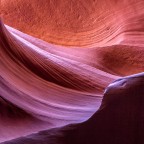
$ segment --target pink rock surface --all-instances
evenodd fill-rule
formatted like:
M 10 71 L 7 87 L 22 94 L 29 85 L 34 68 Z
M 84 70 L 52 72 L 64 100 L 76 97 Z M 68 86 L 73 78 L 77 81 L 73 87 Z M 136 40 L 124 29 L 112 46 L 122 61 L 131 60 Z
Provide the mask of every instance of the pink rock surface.
M 39 144 L 39 143 L 46 144 L 97 144 L 95 143 L 101 144 L 105 144 L 109 143 L 116 144 L 135 144 L 137 143 L 142 144 L 144 141 L 144 110 L 143 112 L 144 104 L 144 72 L 139 74 L 130 76 L 119 79 L 109 85 L 105 91 L 103 100 L 101 105 L 99 109 L 91 118 L 84 122 L 79 124 L 65 126 L 65 127 L 39 132 L 39 133 L 19 138 L 8 142 L 2 143 L 5 144 L 34 144 L 32 143 Z
M 0 142 L 9 140 L 41 131 L 59 127 L 74 123 L 80 123 L 85 121 L 91 117 L 100 107 L 105 88 L 112 82 L 120 77 L 144 71 L 144 23 L 143 19 L 144 15 L 144 4 L 143 0 L 118 1 L 114 0 L 103 0 L 99 1 L 91 0 L 69 0 L 65 1 L 37 0 L 1 0 L 1 6 L 0 37 Z M 116 107 L 117 102 L 113 101 L 111 107 Z M 102 117 L 109 116 L 109 112 L 106 112 Z M 115 87 L 117 94 L 122 93 Z M 125 101 L 120 96 L 121 102 Z M 112 99 L 106 95 L 105 98 Z M 106 106 L 105 111 L 109 111 Z M 126 89 L 125 94 L 129 91 Z M 135 89 L 135 81 L 133 85 Z M 125 103 L 129 102 L 129 98 Z
M 97 47 L 118 44 L 120 43 L 123 44 L 143 46 L 144 45 L 143 38 L 143 29 L 144 21 L 143 23 L 144 11 L 143 13 L 144 5 L 144 0 L 120 0 L 122 1 L 114 0 L 66 0 L 68 1 L 60 0 L 42 0 L 44 1 L 36 0 L 2 0 L 1 5 L 1 15 L 3 16 L 5 23 L 26 33 L 51 43 L 65 45 L 70 46 L 93 47 Z

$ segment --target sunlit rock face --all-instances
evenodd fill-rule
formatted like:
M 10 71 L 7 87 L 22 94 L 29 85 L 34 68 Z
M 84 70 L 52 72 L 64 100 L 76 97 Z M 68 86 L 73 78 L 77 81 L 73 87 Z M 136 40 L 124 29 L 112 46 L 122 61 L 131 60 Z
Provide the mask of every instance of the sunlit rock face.
M 115 0 L 69 0 L 65 1 L 61 0 L 42 0 L 44 1 L 36 0 L 2 0 L 2 15 L 5 19 L 5 23 L 26 33 L 47 41 L 51 43 L 64 45 L 71 46 L 79 46 L 86 47 L 105 46 L 109 45 L 122 43 L 123 44 L 137 45 L 137 41 L 143 45 L 143 33 L 142 31 L 144 23 L 143 20 L 144 15 L 143 12 L 143 7 L 144 3 L 143 0 L 128 0 L 130 1 L 122 0 L 121 1 Z
M 130 117 L 132 121 L 126 126 L 128 135 L 133 143 L 133 137 L 137 134 L 140 140 L 134 142 L 140 144 L 141 137 L 142 132 L 137 132 L 137 122 L 142 120 L 135 110 L 139 110 L 139 102 L 143 93 L 141 84 L 143 81 L 143 73 L 138 75 L 122 79 L 112 83 L 112 82 L 121 77 L 142 72 L 144 71 L 144 0 L 120 0 L 122 1 L 114 0 L 57 0 L 1 0 L 0 41 L 0 142 L 7 141 L 19 137 L 22 143 L 27 144 L 27 140 L 20 138 L 46 129 L 50 133 L 57 130 L 50 129 L 64 126 L 68 124 L 78 123 L 80 132 L 77 138 L 73 138 L 73 132 L 69 131 L 64 134 L 64 141 L 68 143 L 72 139 L 81 140 L 81 136 L 85 137 L 91 128 L 94 128 L 95 133 L 99 134 L 99 139 L 101 139 L 101 132 L 106 131 L 105 129 L 109 130 L 108 134 L 115 135 L 117 139 L 125 140 L 124 133 L 118 133 L 123 130 L 118 125 L 120 121 L 126 124 Z M 84 141 L 76 141 L 71 144 L 93 144 L 100 141 L 94 139 L 95 135 L 88 137 L 93 140 L 89 143 L 84 138 Z M 99 120 L 104 119 L 103 123 L 95 122 L 95 118 Z M 41 137 L 37 138 L 34 136 L 36 140 L 34 143 L 41 141 Z M 114 131 L 110 130 L 112 125 L 112 121 L 117 123 L 112 127 Z M 110 136 L 106 142 L 112 143 Z M 60 144 L 60 141 L 56 139 L 56 144 Z M 96 130 L 94 125 L 98 125 L 98 130 Z M 142 81 L 141 83 L 137 85 L 137 81 Z M 104 89 L 111 83 L 107 90 Z M 49 140 L 44 142 L 50 144 Z M 30 138 L 30 143 L 34 142 Z M 111 112 L 112 108 L 116 111 Z M 123 107 L 121 103 L 126 104 Z M 134 117 L 138 118 L 135 121 Z M 83 131 L 87 133 L 80 133 Z M 128 131 L 129 128 L 132 132 Z M 129 109 L 126 111 L 123 109 Z M 125 142 L 121 141 L 121 144 Z
M 58 129 L 54 129 L 47 131 L 39 132 L 39 133 L 28 136 L 3 143 L 4 144 L 13 144 L 11 143 L 20 144 L 26 143 L 29 144 L 33 144 L 33 143 L 37 144 L 41 143 L 46 144 L 93 144 L 97 143 L 100 144 L 106 144 L 109 142 L 115 144 L 119 144 L 123 143 L 130 144 L 140 143 L 140 144 L 144 142 L 144 110 L 143 112 L 144 106 L 144 72 L 139 74 L 135 75 L 116 80 L 116 81 L 111 84 L 106 88 L 102 102 L 102 103 L 98 111 L 89 119 L 87 121 L 80 124 L 70 125 Z

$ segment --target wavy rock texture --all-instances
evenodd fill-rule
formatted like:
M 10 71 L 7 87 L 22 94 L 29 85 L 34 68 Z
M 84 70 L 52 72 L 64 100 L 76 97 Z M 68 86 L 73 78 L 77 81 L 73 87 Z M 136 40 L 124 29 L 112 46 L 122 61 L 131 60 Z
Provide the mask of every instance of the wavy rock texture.
M 143 16 L 144 18 L 143 7 L 144 3 L 143 0 L 128 0 L 130 1 L 122 0 L 121 1 L 115 0 L 77 0 L 69 0 L 65 1 L 61 0 L 42 0 L 44 1 L 36 0 L 31 0 L 31 2 L 28 0 L 2 0 L 2 14 L 5 19 L 5 22 L 14 27 L 24 32 L 42 39 L 51 43 L 72 46 L 83 46 L 87 47 L 104 46 L 117 44 L 121 43 L 122 44 L 137 45 L 137 42 L 143 46 L 143 31 L 140 30 L 143 29 Z
M 3 20 L 0 21 L 0 134 L 0 142 L 2 142 L 34 133 L 38 134 L 22 138 L 9 142 L 12 143 L 24 144 L 33 143 L 41 143 L 44 137 L 45 143 L 50 144 L 50 140 L 54 138 L 56 144 L 64 143 L 71 144 L 103 144 L 108 141 L 115 144 L 117 140 L 120 144 L 125 143 L 133 144 L 142 142 L 143 124 L 143 114 L 140 109 L 144 105 L 143 100 L 143 73 L 135 76 L 122 79 L 109 86 L 103 98 L 104 89 L 112 82 L 120 77 L 144 71 L 144 4 L 143 0 L 123 0 L 119 1 L 113 0 L 78 0 L 57 1 L 55 0 L 30 0 L 1 0 L 1 16 Z M 69 130 L 69 125 L 60 129 L 56 128 L 73 123 L 82 123 L 70 127 L 75 130 Z M 57 135 L 65 135 L 59 139 Z M 141 125 L 140 131 L 136 126 Z M 38 132 L 44 130 L 48 130 L 45 132 L 39 133 Z M 112 135 L 116 138 L 112 140 Z M 125 132 L 122 131 L 125 126 Z M 81 140 L 84 136 L 86 139 Z M 132 89 L 132 93 L 129 89 Z
M 104 94 L 104 97 L 101 105 L 98 111 L 87 121 L 80 124 L 71 125 L 67 126 L 57 129 L 52 129 L 47 131 L 43 131 L 36 134 L 31 135 L 3 143 L 4 144 L 24 144 L 22 143 L 33 144 L 33 143 L 37 144 L 41 143 L 46 144 L 52 144 L 56 143 L 63 144 L 93 144 L 97 143 L 104 144 L 110 143 L 115 144 L 123 144 L 121 143 L 130 144 L 135 144 L 137 143 L 142 144 L 144 141 L 144 110 L 143 112 L 144 106 L 144 72 L 139 74 L 135 75 L 116 80 L 116 81 L 109 85 Z

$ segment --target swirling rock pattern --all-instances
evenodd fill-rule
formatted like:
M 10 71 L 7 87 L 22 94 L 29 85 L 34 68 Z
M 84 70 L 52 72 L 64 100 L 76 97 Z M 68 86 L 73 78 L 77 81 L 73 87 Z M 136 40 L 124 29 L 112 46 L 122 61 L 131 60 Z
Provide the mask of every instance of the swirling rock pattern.
M 31 2 L 28 0 L 3 0 L 2 3 L 2 14 L 4 17 L 6 23 L 24 32 L 54 44 L 58 44 L 70 46 L 82 46 L 86 47 L 105 46 L 109 45 L 122 43 L 123 44 L 137 45 L 137 42 L 143 46 L 143 31 L 142 31 L 144 23 L 143 20 L 144 15 L 143 11 L 144 7 L 144 0 L 129 0 L 128 2 L 125 0 L 117 1 L 119 0 L 77 0 L 69 0 L 65 1 L 61 0 L 42 0 L 44 1 L 36 0 L 31 0 Z
M 56 143 L 63 144 L 96 144 L 94 143 L 102 144 L 106 144 L 109 142 L 113 144 L 120 144 L 122 143 L 133 144 L 137 143 L 142 144 L 144 141 L 144 114 L 143 110 L 144 106 L 144 73 L 139 74 L 119 79 L 109 85 L 104 94 L 104 97 L 101 105 L 98 111 L 87 121 L 80 124 L 71 125 L 67 126 L 57 129 L 52 129 L 48 131 L 44 131 L 25 137 L 6 142 L 2 144 L 24 144 L 22 143 L 33 144 L 33 143 L 37 144 L 41 143 L 46 144 L 52 144 Z
M 134 102 L 129 96 L 125 98 L 118 96 L 118 101 L 112 98 L 112 102 L 110 101 L 116 91 L 121 96 L 121 90 L 117 90 L 119 86 L 114 88 L 114 93 L 103 96 L 104 89 L 112 82 L 120 77 L 144 71 L 144 23 L 143 19 L 144 15 L 144 4 L 143 0 L 124 0 L 120 1 L 114 0 L 69 0 L 65 1 L 47 0 L 39 1 L 41 0 L 1 0 L 1 6 L 0 37 L 0 134 L 0 142 L 9 140 L 41 131 L 42 130 L 49 130 L 58 127 L 73 123 L 78 123 L 88 120 L 97 110 L 101 112 L 101 107 L 103 107 L 103 103 L 110 103 L 112 108 L 116 108 L 116 113 L 121 111 L 120 106 L 117 110 L 117 103 L 129 103 L 134 113 L 138 105 L 132 106 Z M 106 116 L 109 117 L 111 110 L 104 105 L 104 112 L 100 114 L 106 121 Z M 95 144 L 96 140 L 89 143 L 85 139 L 85 142 L 74 141 L 73 144 Z M 108 123 L 104 122 L 104 124 L 100 124 L 99 129 L 106 127 Z M 135 81 L 132 83 L 134 90 L 138 89 Z M 142 94 L 141 85 L 139 86 L 140 92 L 138 102 Z M 91 127 L 95 124 L 95 120 L 90 124 L 85 124 Z M 20 138 L 21 142 L 28 144 L 28 141 Z M 134 78 L 123 78 L 129 81 Z M 35 142 L 40 140 L 34 136 Z M 69 140 L 74 135 L 70 133 Z M 81 127 L 79 137 L 87 135 L 81 135 Z M 127 93 L 127 84 L 124 93 Z M 137 76 L 143 78 L 143 74 Z M 99 114 L 95 114 L 98 120 Z M 120 128 L 118 126 L 113 132 Z M 129 114 L 129 109 L 125 115 Z M 122 134 L 120 138 L 125 137 Z M 123 95 L 131 95 L 129 93 Z M 111 138 L 108 139 L 111 143 Z M 50 141 L 45 142 L 50 144 Z M 55 143 L 60 144 L 60 141 Z M 114 133 L 118 135 L 121 133 Z M 122 84 L 125 86 L 125 82 Z M 115 116 L 115 118 L 121 115 Z M 101 105 L 102 98 L 103 101 Z

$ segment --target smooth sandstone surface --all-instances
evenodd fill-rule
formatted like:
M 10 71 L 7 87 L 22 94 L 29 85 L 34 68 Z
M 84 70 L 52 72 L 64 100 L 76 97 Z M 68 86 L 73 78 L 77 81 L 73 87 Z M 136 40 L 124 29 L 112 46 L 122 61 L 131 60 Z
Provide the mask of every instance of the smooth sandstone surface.
M 144 7 L 144 0 L 120 0 L 122 1 L 114 0 L 66 0 L 68 1 L 60 0 L 42 0 L 44 1 L 36 0 L 2 0 L 1 5 L 1 13 L 4 19 L 5 23 L 23 32 L 44 40 L 51 43 L 61 45 L 72 46 L 91 47 L 100 46 L 104 46 L 122 43 L 123 44 L 136 45 L 138 43 L 143 46 L 143 26 L 144 24 L 143 19 L 144 15 L 143 11 Z
M 2 144 L 25 144 L 23 143 L 32 144 L 34 143 L 37 144 L 41 143 L 44 144 L 97 144 L 95 143 L 102 144 L 107 144 L 108 142 L 114 144 L 135 144 L 137 143 L 142 144 L 144 141 L 144 110 L 143 112 L 144 106 L 144 72 L 139 74 L 130 76 L 119 79 L 112 83 L 107 87 L 105 91 L 103 100 L 101 105 L 99 109 L 91 118 L 84 122 L 80 124 L 70 125 L 57 129 L 53 129 L 48 131 L 44 131 L 25 137 L 6 142 Z
M 143 82 L 144 62 L 144 1 L 142 0 L 81 0 L 30 0 L 1 0 L 0 7 L 1 20 L 0 21 L 0 142 L 10 141 L 13 143 L 23 144 L 34 143 L 42 144 L 42 138 L 46 144 L 50 144 L 51 141 L 46 139 L 56 139 L 55 144 L 60 144 L 60 142 L 68 144 L 96 144 L 94 143 L 103 144 L 106 142 L 119 144 L 116 141 L 123 143 L 141 144 L 143 131 L 143 114 L 140 109 L 143 105 Z M 17 143 L 11 139 L 20 138 Z M 59 139 L 57 138 L 59 134 L 65 135 Z M 116 135 L 114 141 L 112 141 L 112 135 Z M 130 77 L 124 76 L 140 73 Z M 39 132 L 45 130 L 39 137 Z M 109 85 L 109 86 L 105 93 L 105 88 Z M 74 128 L 74 132 L 68 129 Z M 90 132 L 92 128 L 94 133 Z M 34 133 L 38 133 L 35 135 L 30 135 Z M 116 79 L 120 79 L 113 83 Z M 138 130 L 139 124 L 141 128 Z M 63 129 L 66 130 L 63 134 Z M 85 139 L 80 138 L 85 137 Z

